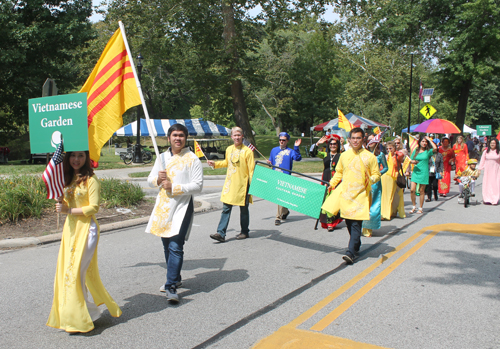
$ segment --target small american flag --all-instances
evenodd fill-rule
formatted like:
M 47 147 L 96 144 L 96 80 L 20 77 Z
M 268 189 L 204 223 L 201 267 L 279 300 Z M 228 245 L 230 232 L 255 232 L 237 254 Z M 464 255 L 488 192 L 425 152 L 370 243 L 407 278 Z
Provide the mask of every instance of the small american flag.
M 256 150 L 256 147 L 248 141 L 245 139 L 244 138 L 243 143 L 246 146 L 252 151 Z
M 385 134 L 387 130 L 383 132 L 378 134 L 368 142 L 367 146 L 368 146 L 374 143 L 379 143 L 382 139 L 382 138 Z
M 63 145 L 62 140 L 61 142 L 46 168 L 43 174 L 43 180 L 45 183 L 47 190 L 47 199 L 56 199 L 63 195 L 64 181 L 63 161 L 64 157 L 63 152 Z

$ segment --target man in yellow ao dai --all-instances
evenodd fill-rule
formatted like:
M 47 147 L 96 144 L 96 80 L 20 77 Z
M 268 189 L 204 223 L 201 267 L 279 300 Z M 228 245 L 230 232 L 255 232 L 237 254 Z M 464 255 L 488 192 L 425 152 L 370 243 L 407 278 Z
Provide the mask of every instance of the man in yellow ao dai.
M 358 254 L 361 244 L 362 220 L 369 220 L 369 216 L 371 201 L 371 184 L 378 182 L 381 176 L 376 157 L 369 151 L 363 148 L 362 145 L 365 133 L 361 128 L 353 128 L 350 134 L 350 140 L 351 148 L 341 154 L 334 177 L 330 180 L 330 186 L 335 189 L 324 203 L 321 208 L 335 216 L 340 211 L 341 217 L 345 219 L 350 236 L 348 249 L 346 253 L 342 258 L 349 264 L 353 264 L 356 255 Z
M 248 195 L 249 188 L 255 165 L 253 153 L 248 147 L 243 144 L 243 133 L 242 129 L 238 127 L 234 127 L 231 131 L 231 135 L 234 145 L 227 147 L 225 160 L 216 162 L 212 161 L 208 161 L 209 165 L 216 168 L 223 168 L 227 167 L 227 173 L 221 196 L 221 200 L 223 203 L 221 218 L 217 229 L 217 233 L 209 235 L 211 238 L 220 242 L 225 242 L 225 238 L 231 212 L 233 205 L 240 206 L 240 219 L 241 233 L 235 238 L 239 240 L 248 238 L 249 234 L 249 215 L 248 204 L 252 202 L 251 195 Z
M 169 129 L 167 134 L 171 147 L 157 158 L 148 179 L 150 186 L 160 188 L 154 208 L 145 232 L 161 237 L 163 245 L 167 269 L 166 283 L 160 287 L 160 291 L 166 292 L 167 300 L 178 303 L 177 287 L 181 284 L 181 271 L 183 260 L 183 250 L 184 242 L 188 239 L 192 224 L 194 213 L 193 194 L 200 193 L 203 187 L 203 172 L 201 162 L 195 154 L 185 147 L 188 131 L 184 125 L 174 124 Z

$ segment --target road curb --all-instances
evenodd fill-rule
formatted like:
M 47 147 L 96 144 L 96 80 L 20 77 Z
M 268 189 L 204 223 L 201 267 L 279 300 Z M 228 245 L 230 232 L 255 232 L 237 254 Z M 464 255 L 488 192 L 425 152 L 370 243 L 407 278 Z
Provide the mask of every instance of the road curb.
M 56 242 L 60 241 L 62 237 L 62 232 L 55 233 L 38 237 L 28 237 L 12 239 L 7 239 L 0 241 L 0 248 L 14 248 L 34 246 Z M 131 227 L 141 225 L 147 224 L 150 217 L 143 217 L 141 218 L 133 219 L 101 225 L 101 234 L 112 231 Z M 205 212 L 211 210 L 212 206 L 209 202 L 201 200 L 194 200 L 202 204 L 201 206 L 194 209 L 195 214 Z

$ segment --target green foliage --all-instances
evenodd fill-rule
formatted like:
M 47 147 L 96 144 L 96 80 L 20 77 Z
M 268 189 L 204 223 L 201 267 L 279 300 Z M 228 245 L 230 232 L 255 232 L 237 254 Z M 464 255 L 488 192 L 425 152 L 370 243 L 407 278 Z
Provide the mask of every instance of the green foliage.
M 101 179 L 101 195 L 102 205 L 106 208 L 110 208 L 119 206 L 124 207 L 130 207 L 139 203 L 144 197 L 144 193 L 139 185 L 126 181 L 126 182 L 116 179 Z
M 47 199 L 47 194 L 45 185 L 40 175 L 25 175 L 21 176 L 10 176 L 0 177 L 0 225 L 9 221 L 16 222 L 20 219 L 33 217 L 40 218 L 45 211 L 53 206 L 56 201 Z M 101 179 L 101 205 L 106 208 L 113 207 L 129 207 L 137 204 L 143 199 L 144 194 L 139 186 L 127 182 L 123 182 L 115 179 Z
M 65 1 L 55 0 L 48 1 L 40 0 L 21 1 L 9 0 L 0 2 L 0 77 L 0 109 L 3 113 L 0 123 L 0 129 L 5 137 L 12 139 L 27 131 L 28 117 L 27 101 L 31 98 L 40 97 L 44 82 L 49 77 L 55 80 L 60 94 L 68 93 L 84 83 L 75 60 L 80 55 L 80 51 L 93 36 L 93 32 L 87 18 L 91 15 L 92 7 L 92 2 L 88 0 Z
M 497 70 L 493 63 L 500 53 L 500 5 L 498 1 L 484 0 L 427 0 L 416 2 L 410 2 L 402 0 L 382 1 L 369 1 L 353 2 L 337 1 L 348 18 L 362 17 L 367 22 L 371 41 L 378 45 L 386 45 L 407 54 L 414 51 L 426 56 L 437 58 L 440 67 L 436 73 L 439 77 L 439 87 L 449 100 L 457 103 L 455 122 L 460 129 L 464 123 L 469 95 L 474 79 L 486 76 Z
M 478 125 L 492 125 L 492 129 L 495 130 L 500 126 L 500 77 L 497 75 L 491 75 L 490 77 L 482 79 L 477 79 L 475 85 L 471 91 L 471 96 L 470 111 L 472 122 L 469 124 Z
M 40 176 L 27 176 L 0 177 L 0 224 L 7 222 L 5 221 L 17 222 L 19 219 L 32 217 L 39 218 L 44 210 L 52 205 L 54 201 L 46 199 L 46 191 L 44 183 Z

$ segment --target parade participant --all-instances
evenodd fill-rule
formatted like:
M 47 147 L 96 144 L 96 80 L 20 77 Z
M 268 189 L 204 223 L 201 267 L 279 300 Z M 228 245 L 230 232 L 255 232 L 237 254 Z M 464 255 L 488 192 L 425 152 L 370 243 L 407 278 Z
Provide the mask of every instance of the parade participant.
M 167 136 L 171 146 L 156 159 L 154 166 L 148 177 L 149 186 L 159 189 L 154 207 L 145 232 L 161 237 L 167 269 L 166 282 L 160 288 L 160 292 L 166 292 L 167 301 L 179 302 L 178 288 L 181 284 L 181 273 L 184 252 L 182 247 L 189 236 L 193 220 L 194 210 L 193 195 L 202 191 L 203 183 L 203 175 L 202 164 L 195 154 L 185 147 L 188 134 L 188 130 L 184 125 L 174 124 L 168 129 Z
M 404 188 L 401 188 L 396 185 L 396 192 L 393 198 L 392 205 L 392 210 L 391 217 L 396 216 L 397 213 L 401 219 L 406 217 L 404 206 Z M 397 165 L 399 169 L 399 172 L 401 175 L 405 175 L 400 167 L 399 167 L 408 155 L 408 151 L 405 147 L 404 142 L 403 144 L 399 136 L 394 140 L 396 151 L 394 159 L 397 160 Z M 396 161 L 393 162 L 396 164 Z
M 380 173 L 376 157 L 366 149 L 362 148 L 362 144 L 364 136 L 364 132 L 361 128 L 357 127 L 351 130 L 350 135 L 350 139 L 351 149 L 341 154 L 339 161 L 337 165 L 335 174 L 330 183 L 333 193 L 327 198 L 322 206 L 323 209 L 333 215 L 337 214 L 340 210 L 341 216 L 346 220 L 346 224 L 350 235 L 348 250 L 344 256 L 342 257 L 347 264 L 353 264 L 361 245 L 361 239 L 362 221 L 370 219 L 371 185 L 380 180 Z
M 477 161 L 476 159 L 471 159 L 469 160 L 468 161 L 468 167 L 462 172 L 457 174 L 455 180 L 460 180 L 460 177 L 471 177 L 470 185 L 470 189 L 471 195 L 473 198 L 475 195 L 475 181 L 479 178 L 480 174 L 480 170 L 476 169 Z M 464 189 L 463 183 L 459 182 L 459 190 L 460 194 L 459 198 L 463 198 L 463 187 Z
M 404 156 L 401 151 L 396 151 L 395 143 L 401 140 L 395 139 L 396 140 L 387 142 L 387 157 L 386 155 L 388 170 L 381 177 L 381 186 L 382 190 L 381 199 L 381 219 L 386 220 L 391 220 L 394 215 L 399 214 L 400 218 L 405 218 L 406 216 L 404 208 L 404 195 L 403 190 L 397 186 L 396 182 L 400 168 L 401 161 Z
M 429 159 L 429 185 L 426 186 L 426 191 L 427 197 L 426 202 L 432 202 L 432 192 L 434 192 L 434 198 L 436 202 L 438 199 L 438 193 L 437 195 L 438 187 L 438 183 L 439 179 L 443 178 L 443 159 L 441 153 L 435 152 Z
M 476 156 L 474 148 L 475 145 L 471 135 L 470 133 L 467 137 L 467 141 L 465 142 L 467 146 L 467 150 L 468 152 L 469 158 L 475 158 Z
M 396 151 L 400 151 L 406 156 L 408 156 L 408 152 L 405 148 L 403 143 L 402 142 L 401 138 L 399 136 L 394 139 L 395 152 Z
M 488 144 L 488 148 L 483 152 L 480 164 L 478 168 L 484 172 L 483 177 L 482 190 L 483 202 L 488 205 L 498 205 L 500 198 L 500 156 L 499 141 L 493 137 Z
M 423 213 L 423 206 L 426 186 L 429 182 L 429 159 L 437 150 L 436 144 L 428 137 L 422 137 L 418 142 L 418 146 L 411 155 L 411 164 L 415 165 L 411 177 L 411 198 L 413 206 L 410 213 Z M 416 192 L 418 189 L 420 196 L 420 207 L 416 210 Z M 406 175 L 409 176 L 410 169 L 408 167 Z M 433 149 L 428 149 L 430 144 Z
M 217 233 L 209 235 L 211 238 L 220 242 L 225 242 L 226 233 L 233 205 L 234 206 L 240 206 L 240 219 L 241 233 L 235 237 L 239 240 L 249 238 L 249 213 L 248 206 L 252 201 L 251 195 L 248 195 L 248 192 L 255 165 L 253 153 L 248 147 L 243 144 L 243 132 L 241 128 L 237 127 L 233 127 L 231 131 L 231 137 L 234 143 L 226 149 L 226 155 L 224 161 L 208 161 L 209 166 L 217 168 L 227 168 L 227 173 L 221 196 L 221 200 L 223 203 L 221 218 L 217 229 Z
M 464 171 L 467 165 L 467 161 L 469 158 L 467 145 L 463 142 L 463 138 L 462 136 L 458 136 L 457 141 L 453 146 L 453 150 L 455 154 L 455 166 L 456 164 L 455 173 L 456 173 Z
M 345 138 L 343 137 L 340 138 L 341 148 L 341 152 L 344 152 L 350 149 L 351 147 L 348 141 L 347 142 L 343 139 Z
M 336 135 L 332 135 L 328 140 L 328 146 L 326 152 L 318 152 L 318 157 L 323 159 L 324 168 L 322 176 L 322 180 L 326 182 L 330 182 L 331 178 L 334 176 L 336 167 L 340 157 L 341 151 L 340 137 Z M 339 214 L 332 216 L 325 212 L 322 212 L 319 219 L 321 223 L 322 228 L 326 229 L 329 231 L 333 231 L 335 227 L 343 221 Z M 317 145 L 321 144 L 325 142 L 327 138 L 324 137 L 315 144 Z
M 99 241 L 100 229 L 95 216 L 99 209 L 100 201 L 100 184 L 91 167 L 89 151 L 75 151 L 66 153 L 63 164 L 64 178 L 64 196 L 58 199 L 56 206 L 56 211 L 67 215 L 63 230 L 58 259 L 54 285 L 54 294 L 52 307 L 47 324 L 48 326 L 64 330 L 68 332 L 88 332 L 94 329 L 94 321 L 100 317 L 98 306 L 104 303 L 113 317 L 119 317 L 122 313 L 119 307 L 106 290 L 101 281 L 98 268 L 97 246 Z M 88 297 L 90 292 L 92 299 Z
M 268 163 L 285 169 L 292 170 L 293 161 L 301 161 L 302 157 L 301 156 L 299 147 L 301 143 L 301 139 L 297 139 L 294 144 L 294 149 L 289 148 L 287 147 L 290 136 L 287 132 L 281 132 L 279 135 L 279 146 L 272 149 L 269 158 Z M 279 225 L 286 220 L 289 214 L 289 210 L 285 207 L 278 205 L 278 210 L 275 222 L 275 225 Z M 274 170 L 285 173 L 286 174 L 290 174 L 290 172 L 281 170 L 275 167 Z
M 374 183 L 371 187 L 371 198 L 370 215 L 370 219 L 363 221 L 362 226 L 362 232 L 363 236 L 367 237 L 371 237 L 373 229 L 380 229 L 381 225 L 381 200 L 382 190 L 381 181 Z M 380 152 L 380 148 L 378 146 L 378 142 L 374 141 L 375 135 L 371 135 L 367 137 L 368 142 L 366 148 L 376 156 L 379 169 L 381 175 L 384 175 L 388 170 L 388 166 L 386 160 L 386 156 Z
M 455 154 L 453 150 L 449 147 L 450 143 L 449 138 L 443 137 L 441 141 L 442 145 L 438 150 L 441 154 L 443 158 L 443 167 L 444 169 L 443 174 L 443 178 L 438 181 L 438 191 L 440 196 L 444 197 L 448 194 L 450 190 L 452 165 L 454 164 L 455 158 Z

